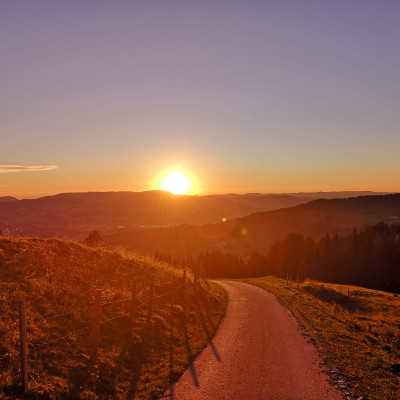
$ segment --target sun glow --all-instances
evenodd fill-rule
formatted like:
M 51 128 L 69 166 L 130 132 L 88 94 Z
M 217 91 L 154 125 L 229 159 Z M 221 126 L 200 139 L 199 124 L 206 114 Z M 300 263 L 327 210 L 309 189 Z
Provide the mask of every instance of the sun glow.
M 160 185 L 162 190 L 165 190 L 177 195 L 189 194 L 192 190 L 192 183 L 190 178 L 184 173 L 180 171 L 173 171 L 165 175 L 161 180 Z

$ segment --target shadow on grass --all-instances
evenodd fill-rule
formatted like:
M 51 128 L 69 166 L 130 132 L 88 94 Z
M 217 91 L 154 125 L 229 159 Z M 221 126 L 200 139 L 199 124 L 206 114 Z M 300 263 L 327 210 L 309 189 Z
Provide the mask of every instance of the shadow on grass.
M 177 339 L 183 346 L 183 350 L 186 354 L 186 359 L 194 387 L 200 387 L 197 371 L 194 364 L 195 356 L 193 349 L 194 344 L 190 329 L 193 323 L 192 319 L 194 315 L 200 329 L 203 329 L 207 337 L 214 356 L 219 363 L 221 359 L 212 341 L 212 334 L 216 331 L 209 315 L 201 309 L 201 301 L 195 300 L 192 304 L 192 308 L 195 313 L 190 316 L 178 308 L 173 311 L 174 320 L 169 324 L 170 310 L 162 312 L 154 312 L 151 324 L 145 322 L 145 316 L 140 319 L 132 342 L 129 326 L 129 320 L 122 319 L 111 323 L 102 329 L 100 349 L 98 362 L 93 366 L 86 356 L 77 355 L 76 367 L 70 369 L 69 376 L 70 387 L 64 398 L 72 399 L 80 396 L 85 389 L 102 398 L 119 398 L 121 394 L 120 382 L 128 382 L 123 389 L 123 398 L 132 400 L 137 396 L 138 390 L 142 390 L 144 367 L 152 356 L 153 352 L 165 351 L 166 360 L 169 366 L 165 365 L 168 376 L 170 387 L 167 398 L 174 399 L 174 383 L 179 379 L 180 373 L 176 372 L 176 365 L 178 357 L 177 348 Z M 115 354 L 110 358 L 110 351 Z
M 174 398 L 174 385 L 175 383 L 178 379 L 180 375 L 179 373 L 175 372 L 174 368 L 175 366 L 175 361 L 174 357 L 175 353 L 174 346 L 175 346 L 174 335 L 174 320 L 171 325 L 170 332 L 170 336 L 169 340 L 170 344 L 169 349 L 169 384 L 170 382 L 169 390 L 169 394 L 163 395 L 157 398 L 159 399 L 163 399 L 168 398 L 173 400 Z M 182 326 L 187 325 L 182 323 Z M 186 333 L 186 328 L 185 331 Z M 190 344 L 189 347 L 190 349 Z
M 369 310 L 368 309 L 362 299 L 357 296 L 349 296 L 341 293 L 335 290 L 328 288 L 322 288 L 310 286 L 305 288 L 308 293 L 322 301 L 331 304 L 335 304 L 339 305 L 349 311 L 361 311 L 365 312 Z
M 174 326 L 177 322 L 178 323 L 179 321 L 182 326 L 181 317 L 179 320 L 175 319 L 172 322 L 169 333 L 170 334 L 169 343 L 169 351 L 170 355 L 169 360 L 169 366 L 170 370 L 169 375 L 169 380 L 170 384 L 174 383 L 178 379 L 180 375 L 179 373 L 175 371 L 175 346 L 176 346 L 174 334 L 175 330 L 179 328 Z
M 136 393 L 138 381 L 142 374 L 142 366 L 147 361 L 150 356 L 151 350 L 156 351 L 161 351 L 162 345 L 161 337 L 165 332 L 164 327 L 159 324 L 160 320 L 155 319 L 151 322 L 147 322 L 141 326 L 140 337 L 137 349 L 133 349 L 130 353 L 130 359 L 131 363 L 129 369 L 131 374 L 129 378 L 130 384 L 126 398 L 129 400 L 134 399 Z M 171 351 L 171 364 L 173 367 L 173 354 Z
M 132 340 L 129 323 L 128 320 L 124 320 L 119 323 L 115 323 L 113 328 L 102 334 L 103 338 L 101 347 L 110 348 L 113 342 L 115 351 L 120 353 L 116 357 L 114 362 L 109 362 L 100 356 L 96 364 L 87 359 L 83 362 L 79 363 L 76 367 L 70 370 L 69 379 L 71 386 L 66 398 L 70 399 L 79 398 L 84 387 L 103 398 L 117 398 L 118 395 L 116 385 L 119 377 L 124 376 L 129 376 L 129 384 L 126 394 L 126 399 L 134 399 L 136 394 L 137 387 L 143 365 L 146 361 L 149 355 L 149 341 L 153 340 L 152 333 L 154 330 L 150 323 L 143 324 Z M 118 336 L 115 336 L 113 332 L 118 329 Z M 118 342 L 115 338 L 118 337 Z

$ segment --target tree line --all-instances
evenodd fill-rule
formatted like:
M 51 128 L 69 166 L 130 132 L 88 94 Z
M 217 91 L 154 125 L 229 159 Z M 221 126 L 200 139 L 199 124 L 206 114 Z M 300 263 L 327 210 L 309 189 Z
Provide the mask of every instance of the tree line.
M 283 240 L 275 241 L 266 254 L 253 253 L 247 260 L 218 250 L 202 253 L 197 256 L 188 256 L 179 261 L 167 257 L 167 261 L 177 264 L 181 263 L 195 271 L 211 278 L 244 278 L 268 275 L 274 275 L 286 278 L 287 272 L 295 278 L 298 274 L 301 280 L 308 278 L 334 283 L 353 284 L 375 289 L 400 293 L 400 225 L 380 223 L 360 232 L 355 228 L 350 235 L 341 236 L 328 234 L 317 240 L 298 234 L 289 234 Z

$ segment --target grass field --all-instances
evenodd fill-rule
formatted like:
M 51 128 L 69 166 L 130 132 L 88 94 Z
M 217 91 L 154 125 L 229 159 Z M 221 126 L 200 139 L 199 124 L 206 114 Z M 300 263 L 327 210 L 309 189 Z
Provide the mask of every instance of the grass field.
M 311 336 L 331 371 L 331 378 L 341 385 L 341 379 L 351 385 L 347 392 L 365 399 L 392 400 L 400 399 L 400 296 L 380 291 L 371 290 L 360 287 L 312 282 L 301 285 L 299 291 L 295 283 L 288 287 L 286 281 L 272 276 L 245 280 L 275 294 L 295 315 Z
M 28 398 L 33 399 L 149 399 L 158 397 L 184 370 L 204 347 L 215 332 L 225 312 L 227 301 L 225 292 L 217 285 L 201 281 L 194 288 L 192 275 L 188 275 L 186 288 L 177 290 L 173 300 L 171 294 L 172 280 L 177 288 L 182 282 L 182 270 L 148 257 L 120 251 L 109 251 L 55 239 L 20 239 L 0 238 L 0 399 Z M 27 320 L 29 387 L 24 396 L 21 391 L 20 377 L 17 299 L 25 299 L 27 307 Z M 102 288 L 102 318 L 99 353 L 96 364 L 90 360 L 88 347 L 95 289 Z M 162 296 L 155 299 L 151 321 L 147 322 L 147 305 L 137 311 L 132 329 L 129 316 L 123 316 L 129 312 L 130 300 L 133 279 L 137 279 L 138 305 L 148 299 L 150 276 L 155 274 L 156 296 Z M 81 332 L 65 335 L 84 328 Z M 116 320 L 105 321 L 120 316 Z

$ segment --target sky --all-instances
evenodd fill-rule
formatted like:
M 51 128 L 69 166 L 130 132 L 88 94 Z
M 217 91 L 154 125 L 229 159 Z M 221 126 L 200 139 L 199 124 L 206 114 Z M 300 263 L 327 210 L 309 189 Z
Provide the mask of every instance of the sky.
M 156 189 L 163 171 L 177 169 L 187 171 L 194 180 L 194 194 L 222 193 L 321 191 L 350 190 L 400 191 L 400 72 L 400 2 L 396 0 L 275 1 L 271 0 L 156 1 L 48 0 L 22 1 L 2 0 L 0 6 L 0 196 L 35 197 L 63 192 L 107 191 L 139 191 Z

